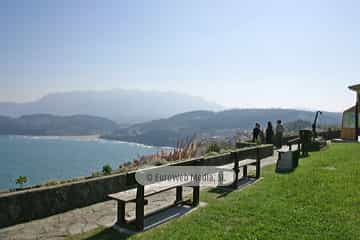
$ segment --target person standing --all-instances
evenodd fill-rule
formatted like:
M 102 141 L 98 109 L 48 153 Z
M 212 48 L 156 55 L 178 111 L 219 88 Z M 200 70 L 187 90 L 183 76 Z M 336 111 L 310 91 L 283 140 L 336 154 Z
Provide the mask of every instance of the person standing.
M 258 144 L 261 144 L 265 142 L 265 138 L 263 129 L 262 129 L 259 127 L 260 130 L 258 140 Z
M 258 122 L 257 124 L 256 122 L 255 127 L 253 130 L 253 137 L 252 141 L 255 142 L 257 142 L 259 140 L 260 130 L 261 132 L 260 128 L 260 124 Z
M 276 144 L 278 148 L 281 148 L 282 146 L 283 132 L 284 134 L 284 128 L 282 124 L 282 121 L 280 120 L 277 121 L 276 132 Z
M 266 144 L 273 144 L 273 141 L 274 133 L 272 124 L 269 120 L 266 131 L 266 136 L 265 141 L 266 139 Z

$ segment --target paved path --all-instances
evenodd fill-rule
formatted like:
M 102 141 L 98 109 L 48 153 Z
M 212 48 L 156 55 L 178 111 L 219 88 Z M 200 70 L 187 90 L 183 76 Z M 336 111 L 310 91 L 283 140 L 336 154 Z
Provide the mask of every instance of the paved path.
M 0 229 L 0 240 L 51 240 L 64 240 L 67 236 L 86 232 L 92 230 L 100 226 L 108 227 L 114 225 L 116 218 L 116 202 L 110 201 L 101 203 L 79 209 L 74 210 L 39 220 L 32 221 L 27 223 L 21 224 L 6 228 Z M 175 189 L 170 192 L 170 191 L 155 195 L 149 198 L 149 204 L 145 208 L 145 212 L 165 206 L 175 201 Z M 273 156 L 262 160 L 262 167 L 267 165 L 274 164 L 277 159 L 277 153 Z M 135 204 L 127 204 L 127 217 L 134 216 L 135 214 Z M 191 194 L 191 189 L 185 188 L 184 196 Z

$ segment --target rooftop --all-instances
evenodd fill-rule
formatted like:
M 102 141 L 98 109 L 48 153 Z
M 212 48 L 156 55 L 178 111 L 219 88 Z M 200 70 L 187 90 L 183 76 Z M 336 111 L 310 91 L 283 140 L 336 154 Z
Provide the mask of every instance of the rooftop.
M 360 92 L 360 84 L 355 85 L 349 86 L 349 89 L 355 91 Z

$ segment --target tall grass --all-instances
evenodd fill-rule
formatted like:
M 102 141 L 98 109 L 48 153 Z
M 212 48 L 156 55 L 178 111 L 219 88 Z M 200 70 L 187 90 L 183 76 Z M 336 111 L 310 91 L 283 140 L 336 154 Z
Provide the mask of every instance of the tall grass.
M 125 164 L 120 165 L 120 170 L 125 173 L 126 171 L 139 169 L 141 167 L 151 165 L 161 165 L 185 159 L 189 159 L 197 156 L 198 144 L 195 140 L 195 135 L 194 137 L 183 139 L 177 141 L 176 147 L 172 148 L 168 150 L 162 150 L 154 154 L 141 156 L 135 159 L 131 162 L 123 163 Z

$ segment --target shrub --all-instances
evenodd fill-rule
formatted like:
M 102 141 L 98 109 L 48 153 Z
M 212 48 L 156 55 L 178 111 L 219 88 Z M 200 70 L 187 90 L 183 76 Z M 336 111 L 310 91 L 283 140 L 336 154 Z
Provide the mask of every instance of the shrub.
M 55 180 L 51 180 L 47 181 L 47 182 L 42 185 L 44 186 L 52 186 L 57 185 L 61 183 L 61 181 Z
M 102 173 L 100 172 L 93 172 L 91 176 L 92 178 L 93 176 L 93 178 L 102 176 Z
M 125 162 L 119 165 L 119 167 L 120 169 L 126 167 L 128 168 L 132 166 L 133 165 L 133 161 L 129 161 Z
M 139 160 L 134 160 L 133 162 L 134 166 L 140 166 L 140 164 L 141 164 Z
M 120 173 L 124 173 L 129 171 L 129 167 L 125 165 L 122 165 L 119 170 Z
M 220 152 L 220 154 L 230 153 L 232 150 L 233 149 L 221 149 Z
M 112 170 L 111 166 L 107 164 L 108 165 L 104 165 L 102 169 L 103 174 L 107 175 L 111 174 Z
M 240 148 L 253 147 L 257 145 L 256 143 L 250 142 L 240 142 L 242 141 L 236 143 L 236 148 Z
M 156 160 L 154 163 L 155 166 L 159 166 L 164 165 L 168 163 L 165 159 L 158 159 L 160 160 Z
M 208 152 L 203 156 L 208 157 L 210 157 L 219 155 L 219 153 L 217 152 Z
M 16 184 L 20 185 L 21 189 L 23 186 L 27 181 L 27 177 L 25 176 L 19 176 L 16 180 Z
M 206 153 L 215 152 L 219 153 L 221 149 L 219 145 L 215 143 L 211 143 L 208 147 L 206 151 Z

